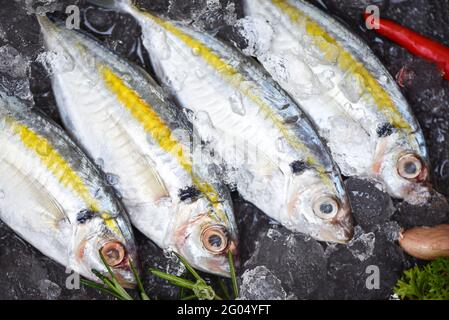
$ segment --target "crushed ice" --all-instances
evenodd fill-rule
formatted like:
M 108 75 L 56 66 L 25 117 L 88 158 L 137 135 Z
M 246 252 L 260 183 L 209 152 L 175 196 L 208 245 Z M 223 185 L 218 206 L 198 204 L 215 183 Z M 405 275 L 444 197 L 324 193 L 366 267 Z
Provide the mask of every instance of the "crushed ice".
M 364 261 L 371 257 L 374 251 L 375 243 L 375 235 L 373 232 L 365 233 L 360 226 L 356 226 L 354 230 L 354 236 L 352 240 L 348 244 L 348 248 L 354 257 L 358 259 L 363 262 Z

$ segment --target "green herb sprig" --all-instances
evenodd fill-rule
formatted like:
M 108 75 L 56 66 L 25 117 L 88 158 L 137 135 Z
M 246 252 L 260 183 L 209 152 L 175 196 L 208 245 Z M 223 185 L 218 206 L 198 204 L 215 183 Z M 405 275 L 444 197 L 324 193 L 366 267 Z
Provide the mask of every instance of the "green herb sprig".
M 223 298 L 219 296 L 212 286 L 208 284 L 182 256 L 175 254 L 194 279 L 193 281 L 185 277 L 180 277 L 166 273 L 156 269 L 149 269 L 153 275 L 165 280 L 176 286 L 181 287 L 181 300 L 191 300 L 195 299 L 208 300 L 222 300 Z M 133 298 L 123 287 L 119 282 L 109 266 L 108 266 L 102 253 L 100 252 L 100 257 L 108 272 L 109 276 L 105 276 L 95 269 L 91 270 L 102 283 L 100 284 L 90 280 L 82 279 L 81 282 L 85 285 L 111 295 L 120 300 L 133 300 Z M 136 280 L 139 296 L 141 300 L 150 300 L 143 287 L 142 281 L 134 264 L 130 262 L 131 269 Z M 238 291 L 236 274 L 232 254 L 229 254 L 228 256 L 234 299 L 238 298 Z M 225 283 L 222 278 L 217 278 L 217 282 L 225 299 L 231 300 Z M 187 294 L 186 290 L 191 291 L 192 294 Z
M 86 279 L 81 279 L 81 283 L 90 287 L 98 290 L 104 293 L 110 294 L 120 300 L 134 300 L 119 282 L 109 266 L 106 261 L 101 251 L 98 251 L 102 261 L 108 272 L 109 277 L 102 274 L 97 270 L 93 269 L 92 271 L 97 278 L 103 283 L 103 285 Z M 130 260 L 131 269 L 137 282 L 137 287 L 139 291 L 140 298 L 143 300 L 150 300 L 145 291 L 136 268 L 134 264 Z
M 440 258 L 427 264 L 421 268 L 417 266 L 411 269 L 404 271 L 404 275 L 402 277 L 397 283 L 393 291 L 402 299 L 413 300 L 449 300 L 449 259 Z
M 150 272 L 154 275 L 171 283 L 181 288 L 181 300 L 187 300 L 197 299 L 204 300 L 223 300 L 223 298 L 217 294 L 216 290 L 203 279 L 186 260 L 181 255 L 175 254 L 193 277 L 195 281 L 165 273 L 155 269 L 150 269 Z M 232 254 L 229 252 L 228 259 L 230 270 L 232 285 L 234 293 L 234 300 L 238 297 L 237 281 L 233 259 Z M 217 282 L 226 299 L 231 300 L 225 284 L 221 278 L 218 278 Z M 193 295 L 185 295 L 184 289 L 192 291 Z

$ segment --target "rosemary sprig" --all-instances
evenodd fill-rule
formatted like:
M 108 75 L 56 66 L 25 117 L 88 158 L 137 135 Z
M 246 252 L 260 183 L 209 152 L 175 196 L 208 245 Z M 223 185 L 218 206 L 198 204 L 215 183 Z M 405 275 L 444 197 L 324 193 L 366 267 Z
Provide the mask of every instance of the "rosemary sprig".
M 195 297 L 199 299 L 206 300 L 222 300 L 222 298 L 218 296 L 212 287 L 206 283 L 207 282 L 197 274 L 198 278 L 197 278 L 196 282 L 163 272 L 156 269 L 150 269 L 150 272 L 154 275 L 162 279 L 166 280 L 172 284 L 177 286 L 181 288 L 187 289 L 193 291 Z M 192 296 L 188 296 L 189 298 Z
M 104 284 L 102 285 L 86 279 L 82 279 L 81 283 L 90 287 L 112 295 L 120 300 L 134 300 L 131 296 L 123 287 L 119 282 L 104 258 L 103 254 L 99 250 L 100 259 L 101 257 L 102 262 L 108 271 L 109 277 L 102 274 L 97 270 L 93 269 L 92 271 L 97 278 Z M 145 292 L 140 278 L 137 270 L 134 264 L 130 261 L 130 266 L 136 280 L 139 293 L 141 300 L 149 300 L 149 298 Z
M 197 298 L 201 300 L 223 300 L 216 292 L 194 269 L 187 261 L 185 258 L 175 253 L 179 259 L 196 281 L 196 282 L 180 277 L 166 273 L 156 269 L 150 269 L 150 272 L 154 275 L 171 283 L 181 288 L 181 300 L 189 300 Z M 234 297 L 235 300 L 238 296 L 238 290 L 237 279 L 234 264 L 232 253 L 228 253 L 228 260 L 229 264 Z M 223 281 L 219 277 L 218 283 L 226 298 L 227 299 L 231 299 Z M 194 295 L 185 296 L 185 289 L 193 291 Z
M 187 261 L 187 260 L 180 255 L 176 253 L 175 254 L 182 263 L 190 273 L 194 276 L 197 281 L 199 281 L 203 280 L 200 276 L 194 269 Z
M 180 299 L 184 301 L 193 300 L 197 298 L 197 296 L 195 295 L 188 295 L 190 296 L 186 296 L 182 298 Z
M 218 277 L 217 278 L 217 282 L 220 287 L 221 290 L 224 295 L 224 296 L 227 300 L 231 300 L 231 298 L 229 294 L 228 290 L 225 283 L 224 282 L 222 278 Z
M 86 279 L 81 279 L 80 281 L 82 284 L 97 290 L 103 293 L 109 294 L 120 300 L 126 300 L 123 298 L 114 291 L 102 285 L 90 280 Z
M 238 299 L 237 298 L 239 294 L 237 279 L 235 269 L 234 261 L 233 256 L 231 252 L 228 252 L 228 259 L 231 277 L 232 285 L 234 293 L 234 299 Z
M 139 276 L 138 272 L 133 262 L 131 260 L 130 262 L 130 266 L 136 280 L 138 289 L 139 290 L 139 294 L 141 298 L 141 300 L 150 300 L 149 296 L 146 293 L 141 280 Z
M 171 283 L 172 284 L 181 288 L 181 300 L 191 300 L 195 299 L 208 300 L 222 300 L 221 296 L 218 295 L 211 285 L 210 286 L 187 261 L 184 257 L 177 254 L 176 255 L 187 270 L 194 279 L 194 281 L 187 279 L 188 273 L 184 278 L 169 274 L 156 269 L 150 269 L 150 272 L 154 275 Z M 109 276 L 106 276 L 94 269 L 92 271 L 96 277 L 100 280 L 102 284 L 97 283 L 93 281 L 85 279 L 80 280 L 83 284 L 100 291 L 104 293 L 110 294 L 116 298 L 122 300 L 133 300 L 132 296 L 123 288 L 110 268 L 101 252 L 99 252 L 102 261 L 108 272 Z M 139 292 L 139 296 L 141 300 L 151 300 L 146 293 L 136 267 L 131 261 L 130 266 L 136 280 L 137 288 Z M 232 254 L 229 254 L 228 257 L 234 298 L 238 298 L 238 291 L 236 274 Z M 226 285 L 220 277 L 217 281 L 226 299 L 231 299 Z M 190 290 L 193 294 L 188 295 L 186 290 Z

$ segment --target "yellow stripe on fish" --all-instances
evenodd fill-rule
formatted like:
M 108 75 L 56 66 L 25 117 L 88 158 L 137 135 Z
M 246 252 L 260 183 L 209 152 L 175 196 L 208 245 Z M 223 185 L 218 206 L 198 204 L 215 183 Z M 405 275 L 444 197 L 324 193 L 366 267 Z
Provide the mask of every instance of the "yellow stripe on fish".
M 143 13 L 160 26 L 177 37 L 200 56 L 222 76 L 229 84 L 251 100 L 256 104 L 273 123 L 287 141 L 292 147 L 306 155 L 304 160 L 310 165 L 316 167 L 323 177 L 325 176 L 325 169 L 320 166 L 314 157 L 303 143 L 292 134 L 288 127 L 285 126 L 283 121 L 262 98 L 258 96 L 250 82 L 232 66 L 226 62 L 201 42 L 191 37 L 172 24 L 148 13 Z
M 140 97 L 138 93 L 131 88 L 118 76 L 109 68 L 103 65 L 98 65 L 106 86 L 115 94 L 120 102 L 144 128 L 158 144 L 162 149 L 173 156 L 181 166 L 191 177 L 194 184 L 211 202 L 215 209 L 219 219 L 223 221 L 228 221 L 225 213 L 219 208 L 220 196 L 209 183 L 202 181 L 193 171 L 193 166 L 190 157 L 190 153 L 186 152 L 183 147 L 172 135 L 170 129 L 149 104 Z
M 335 58 L 325 54 L 329 51 L 329 46 L 334 46 L 339 54 L 338 59 L 338 64 L 339 68 L 350 73 L 352 75 L 357 77 L 360 85 L 371 95 L 376 105 L 384 114 L 392 125 L 397 128 L 404 129 L 411 133 L 412 129 L 409 123 L 405 120 L 397 109 L 395 104 L 389 95 L 367 69 L 347 51 L 323 28 L 316 22 L 311 19 L 303 12 L 296 7 L 290 4 L 285 0 L 269 0 L 288 16 L 292 22 L 305 25 L 305 29 L 308 35 L 312 37 L 313 44 L 323 52 L 325 59 L 330 60 Z
M 88 208 L 95 212 L 101 212 L 98 202 L 94 199 L 83 181 L 59 152 L 55 149 L 53 147 L 49 141 L 36 133 L 28 127 L 18 122 L 11 118 L 7 118 L 7 122 L 10 126 L 13 133 L 19 137 L 22 144 L 37 155 L 45 166 L 64 187 L 72 190 L 79 198 L 83 200 Z M 101 216 L 112 230 L 118 231 L 118 228 L 114 221 L 109 214 L 102 212 Z

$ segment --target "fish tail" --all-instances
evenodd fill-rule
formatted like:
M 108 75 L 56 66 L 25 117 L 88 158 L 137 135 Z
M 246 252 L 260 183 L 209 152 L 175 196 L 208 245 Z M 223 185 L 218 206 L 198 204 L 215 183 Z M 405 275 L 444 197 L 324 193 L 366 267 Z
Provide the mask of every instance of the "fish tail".
M 36 17 L 42 31 L 44 35 L 51 34 L 56 34 L 60 31 L 62 26 L 63 26 L 62 22 L 55 22 L 53 21 L 45 15 L 38 15 L 37 13 Z
M 134 7 L 133 0 L 89 0 L 87 1 L 93 4 L 104 8 L 113 9 L 121 11 L 126 11 L 126 9 L 128 9 L 132 7 Z
M 55 26 L 53 22 L 45 15 L 36 15 L 37 20 L 42 30 L 43 29 L 48 30 L 54 28 Z

